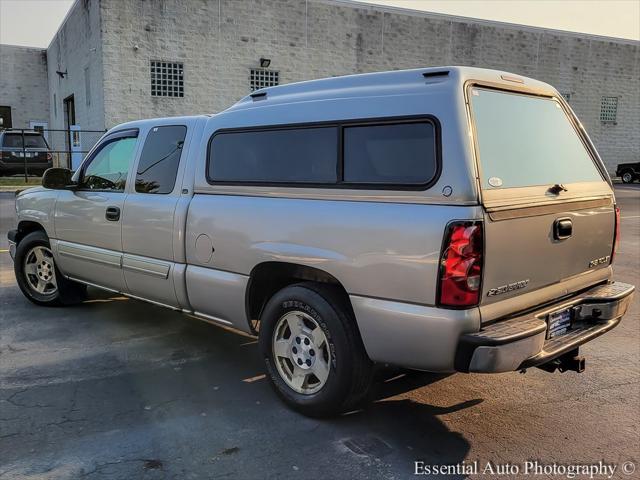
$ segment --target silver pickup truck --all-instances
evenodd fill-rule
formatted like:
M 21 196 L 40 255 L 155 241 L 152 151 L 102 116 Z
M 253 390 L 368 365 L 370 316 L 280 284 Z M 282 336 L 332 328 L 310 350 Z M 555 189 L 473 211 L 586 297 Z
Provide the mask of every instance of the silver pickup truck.
M 584 370 L 578 347 L 618 325 L 627 309 L 635 287 L 612 280 L 612 266 L 618 234 L 618 212 L 609 176 L 582 125 L 558 92 L 546 83 L 503 72 L 472 68 L 442 67 L 349 76 L 280 86 L 257 91 L 218 115 L 140 120 L 113 127 L 95 146 L 77 171 L 49 169 L 41 187 L 24 191 L 16 199 L 18 227 L 9 233 L 18 284 L 28 299 L 39 305 L 71 304 L 83 300 L 89 284 L 257 335 L 267 374 L 276 391 L 288 404 L 307 415 L 328 415 L 353 409 L 367 394 L 376 363 L 437 372 L 507 372 L 538 366 L 549 371 Z

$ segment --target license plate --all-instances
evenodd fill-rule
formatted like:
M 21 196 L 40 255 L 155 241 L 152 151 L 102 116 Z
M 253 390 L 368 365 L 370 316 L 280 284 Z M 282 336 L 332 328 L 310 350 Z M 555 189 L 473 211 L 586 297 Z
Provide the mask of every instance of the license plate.
M 548 319 L 548 329 L 547 338 L 552 338 L 563 334 L 567 332 L 571 325 L 571 309 L 565 309 L 549 314 Z

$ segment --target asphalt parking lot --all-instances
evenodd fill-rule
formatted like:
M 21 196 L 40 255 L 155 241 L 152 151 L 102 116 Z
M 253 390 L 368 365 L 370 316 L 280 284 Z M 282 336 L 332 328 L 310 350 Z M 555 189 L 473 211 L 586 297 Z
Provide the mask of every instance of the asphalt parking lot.
M 410 374 L 378 383 L 375 401 L 361 411 L 331 420 L 311 420 L 290 411 L 277 399 L 264 378 L 255 340 L 149 304 L 90 289 L 90 300 L 77 307 L 49 309 L 31 305 L 17 289 L 5 234 L 13 226 L 13 193 L 0 194 L 0 479 L 121 479 L 384 478 L 412 478 L 415 460 L 438 465 L 479 462 L 480 472 L 470 478 L 495 478 L 480 475 L 486 463 L 518 465 L 522 474 L 503 476 L 523 478 L 524 461 L 537 460 L 540 465 L 571 465 L 602 462 L 617 465 L 613 478 L 634 478 L 621 472 L 625 461 L 640 467 L 640 294 L 636 294 L 631 310 L 619 327 L 581 349 L 588 362 L 585 373 L 550 374 L 537 369 L 494 376 Z M 615 279 L 640 286 L 640 184 L 615 188 L 622 215 L 622 238 L 615 266 Z M 544 472 L 540 478 L 566 478 Z M 465 478 L 455 474 L 447 478 Z

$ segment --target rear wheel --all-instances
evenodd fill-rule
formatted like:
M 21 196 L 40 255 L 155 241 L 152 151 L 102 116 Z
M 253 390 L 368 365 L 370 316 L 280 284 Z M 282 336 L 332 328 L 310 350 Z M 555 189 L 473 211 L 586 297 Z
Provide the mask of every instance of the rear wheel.
M 14 269 L 17 282 L 24 295 L 31 301 L 39 305 L 67 305 L 81 302 L 86 296 L 86 287 L 82 285 L 64 278 L 56 266 L 48 238 L 44 232 L 36 231 L 25 236 L 17 245 L 14 263 Z
M 273 296 L 266 305 L 261 320 L 259 339 L 261 351 L 271 383 L 279 395 L 289 406 L 306 415 L 319 417 L 337 414 L 355 408 L 365 397 L 371 384 L 372 365 L 366 354 L 351 311 L 342 295 L 333 287 L 311 283 L 301 283 L 284 288 Z
M 628 184 L 633 182 L 634 180 L 634 176 L 632 172 L 630 171 L 626 171 L 622 173 L 621 178 L 623 182 L 624 183 Z

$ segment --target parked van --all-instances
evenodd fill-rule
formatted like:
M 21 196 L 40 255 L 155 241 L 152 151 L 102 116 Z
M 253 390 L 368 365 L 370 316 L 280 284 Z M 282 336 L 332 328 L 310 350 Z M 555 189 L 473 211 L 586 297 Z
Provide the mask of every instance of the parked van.
M 280 86 L 257 91 L 218 115 L 141 120 L 117 126 L 106 133 L 75 173 L 60 169 L 47 170 L 42 187 L 23 191 L 17 198 L 18 227 L 9 234 L 17 281 L 27 298 L 39 305 L 68 304 L 83 300 L 88 284 L 197 316 L 201 319 L 257 335 L 269 380 L 286 403 L 308 415 L 328 415 L 352 409 L 367 395 L 375 363 L 436 372 L 509 372 L 539 366 L 549 370 L 584 370 L 578 347 L 616 326 L 628 308 L 635 287 L 611 280 L 619 220 L 610 179 L 590 139 L 562 95 L 545 83 L 503 72 L 465 67 L 443 67 L 347 76 Z

